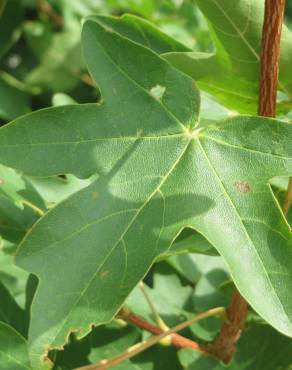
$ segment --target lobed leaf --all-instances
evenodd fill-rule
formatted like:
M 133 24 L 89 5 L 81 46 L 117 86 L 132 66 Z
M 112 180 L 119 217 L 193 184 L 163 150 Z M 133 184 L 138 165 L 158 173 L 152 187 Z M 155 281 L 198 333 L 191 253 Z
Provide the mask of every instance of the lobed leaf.
M 39 370 L 43 365 L 44 355 L 49 349 L 62 347 L 70 332 L 76 331 L 79 338 L 89 332 L 92 325 L 99 325 L 112 319 L 138 281 L 142 279 L 155 259 L 169 249 L 177 235 L 186 227 L 196 230 L 213 245 L 223 257 L 238 288 L 254 309 L 266 320 L 284 334 L 292 336 L 292 308 L 291 283 L 292 241 L 290 229 L 270 189 L 269 181 L 273 176 L 292 176 L 292 124 L 275 120 L 246 116 L 238 116 L 199 127 L 199 94 L 192 79 L 177 70 L 152 51 L 118 34 L 98 20 L 89 19 L 84 23 L 82 41 L 88 69 L 102 91 L 102 104 L 76 105 L 46 109 L 24 116 L 1 128 L 0 147 L 0 162 L 32 175 L 47 176 L 65 173 L 86 176 L 98 173 L 100 178 L 63 201 L 42 218 L 24 240 L 17 253 L 17 264 L 37 275 L 40 281 L 33 304 L 29 343 L 33 367 Z
M 196 3 L 207 19 L 214 42 L 215 53 L 170 53 L 164 56 L 175 66 L 191 76 L 198 81 L 200 88 L 213 94 L 225 105 L 242 113 L 256 114 L 257 108 L 257 99 L 259 75 L 259 59 L 264 13 L 264 0 L 242 0 L 235 6 L 233 0 L 197 0 Z M 291 94 L 292 82 L 290 68 L 292 57 L 292 33 L 284 24 L 282 35 L 282 42 L 280 64 L 280 80 L 279 87 L 289 98 Z
M 197 0 L 196 3 L 206 18 L 214 43 L 214 51 L 208 52 L 197 52 L 178 44 L 171 38 L 140 18 L 128 15 L 119 18 L 99 16 L 93 18 L 128 38 L 151 49 L 160 54 L 177 68 L 195 79 L 201 89 L 214 95 L 224 105 L 241 113 L 255 114 L 257 110 L 259 70 L 259 58 L 264 8 L 264 2 L 260 0 L 253 1 L 243 0 L 235 8 L 232 0 L 219 1 L 215 0 Z M 285 93 L 289 99 L 292 87 L 290 68 L 292 57 L 292 38 L 291 31 L 284 25 L 283 29 L 280 68 L 280 80 L 279 89 Z M 291 102 L 287 101 L 283 105 L 284 112 L 291 108 Z

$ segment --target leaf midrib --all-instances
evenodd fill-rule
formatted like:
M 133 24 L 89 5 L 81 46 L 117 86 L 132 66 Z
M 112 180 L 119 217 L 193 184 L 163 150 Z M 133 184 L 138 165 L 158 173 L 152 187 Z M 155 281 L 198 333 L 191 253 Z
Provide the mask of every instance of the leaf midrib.
M 91 284 L 94 280 L 101 269 L 110 257 L 121 241 L 125 236 L 131 227 L 145 207 L 160 190 L 163 185 L 180 162 L 189 147 L 190 143 L 192 142 L 192 138 L 190 138 L 178 157 L 164 177 L 162 179 L 158 186 L 154 190 L 145 201 L 137 211 L 137 212 L 130 221 L 128 225 L 124 231 L 113 246 L 89 281 L 75 302 L 71 307 L 71 308 L 62 324 L 62 325 L 54 337 L 50 342 L 53 344 L 63 329 L 64 326 L 68 320 L 70 315 L 78 304 L 80 300 L 84 295 Z
M 239 37 L 244 43 L 250 51 L 256 58 L 256 59 L 259 63 L 260 59 L 259 53 L 253 48 L 253 47 L 250 43 L 244 36 L 241 31 L 240 31 L 236 25 L 224 10 L 220 5 L 219 5 L 217 0 L 211 0 L 219 10 L 234 29 L 235 30 Z M 279 86 L 291 99 L 291 96 L 284 83 L 279 78 Z M 221 33 L 222 33 L 222 31 L 216 27 Z M 225 46 L 224 49 L 226 50 Z M 254 0 L 249 0 L 252 1 Z
M 56 145 L 69 145 L 84 144 L 98 142 L 120 141 L 134 140 L 132 141 L 141 140 L 157 140 L 167 138 L 180 137 L 184 137 L 186 133 L 179 133 L 175 134 L 170 134 L 155 136 L 126 136 L 97 138 L 72 141 L 52 142 L 42 142 L 28 143 L 24 143 L 18 144 L 20 143 L 5 145 L 7 144 L 5 144 L 1 146 L 7 148 L 12 147 L 35 146 Z
M 41 251 L 41 253 L 50 248 L 50 249 L 59 248 L 59 244 L 67 241 L 79 234 L 81 233 L 88 228 L 95 226 L 102 222 L 114 217 L 128 213 L 136 212 L 139 209 L 132 209 L 127 209 L 109 214 L 92 222 L 86 224 L 68 235 L 64 238 L 55 241 L 49 244 L 44 248 Z M 24 258 L 28 257 L 31 258 L 31 257 L 40 253 L 37 249 L 32 253 L 31 253 L 24 257 Z M 27 235 L 24 239 L 21 245 L 25 243 L 26 239 L 31 234 L 27 234 Z M 46 213 L 46 215 L 53 211 L 53 207 L 51 210 Z M 16 261 L 18 256 L 16 253 Z M 41 222 L 41 219 L 38 221 Z
M 210 88 L 215 89 L 220 92 L 221 92 L 231 95 L 229 96 L 234 96 L 239 98 L 248 100 L 256 103 L 257 100 L 252 96 L 248 96 L 234 90 L 230 89 L 223 88 L 218 86 L 218 85 L 210 83 L 209 81 L 203 78 L 199 80 L 198 79 L 197 83 L 199 87 L 205 85 L 205 86 Z
M 178 118 L 163 104 L 162 104 L 161 100 L 156 99 L 151 95 L 149 91 L 142 86 L 137 83 L 130 75 L 117 64 L 116 63 L 107 52 L 106 50 L 96 37 L 95 42 L 100 48 L 107 59 L 114 65 L 116 69 L 132 83 L 136 86 L 141 90 L 155 102 L 158 103 L 168 116 L 170 116 L 174 121 L 181 129 L 180 133 L 186 132 L 186 128 L 184 124 L 180 122 Z M 152 54 L 154 54 L 152 50 L 143 46 L 142 44 L 139 44 L 121 35 L 111 31 L 113 34 L 117 35 L 122 39 L 132 43 L 138 45 L 140 48 L 145 49 Z M 166 63 L 168 62 L 157 54 L 155 54 L 156 57 L 162 61 L 160 62 Z M 104 31 L 104 29 L 98 22 L 94 22 L 97 23 Z M 170 65 L 169 63 L 170 68 L 174 68 Z M 94 76 L 92 75 L 93 79 L 95 80 Z M 89 71 L 91 70 L 88 67 Z M 178 73 L 180 73 L 179 70 Z
M 67 241 L 71 238 L 85 230 L 87 228 L 97 224 L 106 220 L 112 217 L 127 213 L 138 211 L 140 209 L 133 208 L 125 209 L 120 211 L 109 214 L 99 219 L 89 223 L 83 226 L 76 230 L 72 233 L 68 235 L 64 238 L 57 240 L 52 243 L 48 244 L 44 249 L 43 247 L 42 252 L 49 248 L 59 247 L 58 246 L 58 244 Z M 157 137 L 153 137 L 153 139 L 157 139 L 155 138 L 161 139 L 168 138 L 168 136 L 174 136 L 183 138 L 187 138 L 188 137 L 184 134 L 179 134 L 175 135 L 170 135 Z M 34 255 L 38 254 L 39 253 L 38 249 L 33 252 L 26 256 L 29 257 L 29 258 Z M 28 232 L 21 243 L 21 245 L 25 243 L 27 238 L 31 235 Z M 54 208 L 52 208 L 46 214 L 46 218 L 50 213 L 54 212 Z M 33 230 L 35 228 L 38 223 L 42 221 L 42 219 L 41 219 L 33 226 Z M 163 176 L 159 176 L 162 180 L 163 182 L 164 178 Z M 17 260 L 18 256 L 16 253 L 16 258 Z M 191 138 L 188 139 L 191 140 Z M 20 245 L 19 248 L 20 250 Z
M 18 361 L 16 358 L 11 356 L 5 352 L 4 353 L 1 349 L 0 352 L 0 353 L 10 360 L 11 361 L 19 365 L 23 368 L 29 370 L 31 370 L 31 368 Z
M 209 158 L 201 143 L 199 139 L 197 141 L 206 159 L 206 161 L 211 170 L 214 174 L 228 201 L 231 205 L 233 209 L 234 209 L 240 223 L 241 224 L 248 241 L 258 257 L 258 259 L 263 269 L 264 275 L 265 275 L 273 293 L 274 293 L 274 297 L 276 298 L 282 309 L 282 310 L 291 326 L 292 326 L 287 313 L 275 289 L 265 268 L 265 266 L 257 250 L 255 247 L 253 242 L 249 235 L 249 234 L 244 225 L 242 221 L 242 219 L 235 205 L 229 195 L 218 173 L 217 172 L 215 167 Z
M 244 36 L 244 35 L 225 11 L 218 3 L 217 0 L 211 0 L 218 9 L 229 23 L 238 35 L 239 37 L 258 61 L 260 60 L 259 55 L 250 43 Z M 251 1 L 253 0 L 249 0 Z
M 246 151 L 254 153 L 260 155 L 269 156 L 282 160 L 286 160 L 290 161 L 291 159 L 291 157 L 287 157 L 275 154 L 262 151 L 257 151 L 257 150 L 246 147 L 233 144 L 231 144 L 222 140 L 216 139 L 210 136 L 206 135 L 204 135 L 204 138 L 211 141 L 218 143 L 220 145 L 230 147 L 240 151 Z

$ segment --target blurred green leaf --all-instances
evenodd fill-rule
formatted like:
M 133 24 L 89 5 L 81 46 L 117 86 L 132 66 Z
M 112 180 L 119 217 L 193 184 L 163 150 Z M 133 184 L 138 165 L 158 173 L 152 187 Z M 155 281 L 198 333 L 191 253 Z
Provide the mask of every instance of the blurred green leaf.
M 139 331 L 132 327 L 128 326 L 123 328 L 120 326 L 115 324 L 111 324 L 106 327 L 96 330 L 92 333 L 91 340 L 92 349 L 88 358 L 91 363 L 96 363 L 105 359 L 113 357 L 125 351 L 139 341 L 140 337 Z M 135 366 L 131 364 L 131 360 L 128 360 L 117 366 L 117 370 L 135 369 Z
M 24 33 L 25 39 L 27 43 L 28 48 L 32 51 L 36 58 L 40 61 L 43 59 L 44 54 L 50 47 L 53 41 L 54 35 L 53 29 L 51 23 L 48 22 L 35 20 L 35 21 L 26 22 L 24 26 Z
M 4 57 L 3 56 L 9 49 L 18 39 L 20 36 L 22 23 L 24 19 L 24 14 L 22 5 L 21 0 L 2 0 L 0 4 L 0 58 Z
M 10 168 L 0 165 L 0 235 L 5 239 L 15 243 L 19 242 L 34 223 L 40 215 L 37 213 L 45 211 L 45 205 L 42 199 L 33 186 L 28 182 L 26 178 Z
M 26 335 L 27 325 L 25 313 L 17 304 L 12 296 L 5 286 L 0 282 L 0 321 L 5 323 L 9 325 L 23 335 Z
M 19 116 L 29 112 L 30 108 L 29 107 L 29 99 L 26 93 L 19 90 L 12 86 L 2 79 L 0 73 L 0 118 L 7 121 L 14 119 Z
M 196 313 L 204 312 L 215 307 L 228 307 L 234 287 L 231 280 L 229 273 L 225 264 L 221 257 L 213 257 L 201 256 L 197 255 L 194 259 L 197 268 L 201 273 L 200 279 L 197 281 L 193 296 L 192 295 L 193 308 Z M 222 324 L 222 319 L 212 317 L 197 323 L 191 326 L 191 329 L 196 336 L 205 341 L 210 341 L 214 339 Z
M 26 178 L 29 183 L 31 183 L 38 193 L 46 203 L 49 208 L 67 198 L 71 195 L 80 190 L 90 185 L 96 178 L 96 175 L 88 179 L 80 179 L 75 176 L 71 175 L 66 175 L 62 177 L 58 176 L 45 178 L 39 178 L 27 176 Z
M 173 270 L 163 274 L 159 271 L 154 273 L 153 282 L 153 287 L 151 288 L 144 284 L 144 288 L 160 316 L 165 320 L 166 324 L 170 326 L 173 326 L 177 324 L 179 320 L 185 318 L 190 306 L 193 290 L 193 288 L 189 286 L 184 286 L 178 276 L 174 272 Z M 138 285 L 131 293 L 126 302 L 130 309 L 147 319 L 155 323 L 155 319 L 142 291 Z
M 165 254 L 166 256 L 170 254 L 189 253 L 200 253 L 210 255 L 216 255 L 219 253 L 214 248 L 208 241 L 208 240 L 199 233 L 191 229 L 185 229 L 178 237 L 169 249 Z M 160 256 L 164 258 L 164 255 Z
M 264 9 L 264 1 L 260 0 L 249 1 L 245 0 L 234 6 L 234 0 L 196 0 L 196 2 L 207 19 L 213 36 L 214 46 L 214 53 L 172 53 L 165 56 L 173 65 L 193 77 L 198 83 L 199 87 L 215 96 L 225 105 L 242 113 L 256 114 L 259 76 L 259 55 Z M 292 88 L 292 79 L 290 69 L 292 58 L 292 33 L 284 26 L 282 37 L 280 76 L 279 88 L 289 96 Z
M 41 59 L 38 65 L 26 76 L 25 81 L 27 84 L 40 87 L 47 90 L 55 92 L 66 91 L 70 90 L 80 82 L 80 76 L 84 67 L 80 46 L 80 34 L 81 30 L 79 22 L 76 19 L 76 23 L 70 25 L 70 26 L 59 33 L 55 33 L 52 37 L 50 44 L 40 56 Z
M 24 308 L 25 304 L 25 292 L 27 279 L 28 277 L 28 273 L 16 266 L 14 260 L 14 256 L 6 254 L 0 248 L 0 279 L 1 283 L 5 286 L 21 308 Z
M 4 370 L 31 370 L 28 353 L 27 344 L 24 338 L 20 334 L 7 324 L 0 322 L 0 368 Z
M 291 368 L 292 364 L 292 340 L 280 334 L 267 325 L 260 325 L 253 323 L 245 329 L 238 343 L 238 348 L 230 365 L 225 365 L 210 357 L 205 357 L 194 351 L 190 350 L 184 350 L 180 351 L 179 356 L 183 368 L 187 370 L 223 370 L 227 369 L 232 370 L 279 370 L 287 370 Z

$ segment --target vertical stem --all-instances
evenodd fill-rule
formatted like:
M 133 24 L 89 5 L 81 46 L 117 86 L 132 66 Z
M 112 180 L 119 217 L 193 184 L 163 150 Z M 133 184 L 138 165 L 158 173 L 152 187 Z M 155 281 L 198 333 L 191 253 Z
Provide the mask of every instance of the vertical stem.
M 289 211 L 291 205 L 292 199 L 292 176 L 289 181 L 289 183 L 285 198 L 283 206 L 283 211 L 284 215 L 287 215 Z
M 56 12 L 47 0 L 35 0 L 37 6 L 41 12 L 47 15 L 54 25 L 58 28 L 62 28 L 63 26 L 63 20 L 61 16 Z
M 260 60 L 260 90 L 258 108 L 258 115 L 270 117 L 275 117 L 276 113 L 276 99 L 279 71 L 280 49 L 281 34 L 285 5 L 285 0 L 265 0 L 265 14 L 262 35 L 262 42 Z
M 8 0 L 1 0 L 3 1 L 0 0 L 0 17 L 4 11 L 7 1 Z
M 263 37 L 261 59 L 261 82 L 260 87 L 259 110 L 258 114 L 264 116 L 269 116 L 274 117 L 276 113 L 276 91 L 278 79 L 280 52 L 280 42 L 281 32 L 284 14 L 285 0 L 281 0 L 275 1 L 271 0 L 267 0 L 265 12 L 266 12 L 263 30 Z M 291 205 L 292 197 L 292 178 L 290 178 L 287 193 L 282 207 L 284 215 L 287 215 Z M 273 61 L 269 61 L 270 58 Z
M 265 0 L 265 11 L 262 35 L 262 40 L 260 60 L 260 79 L 258 109 L 258 116 L 275 117 L 276 111 L 276 100 L 279 72 L 280 46 L 281 34 L 285 5 L 285 0 Z M 236 349 L 236 344 L 240 336 L 242 327 L 246 319 L 248 306 L 245 300 L 237 290 L 233 295 L 231 303 L 227 312 L 228 322 L 223 324 L 219 335 L 214 342 L 207 346 L 207 351 L 212 354 L 221 359 L 226 363 L 230 362 Z
M 240 337 L 242 328 L 245 322 L 247 315 L 248 309 L 248 305 L 244 298 L 240 294 L 236 289 L 233 294 L 231 302 L 229 307 L 227 311 L 227 321 L 222 326 L 219 334 L 215 341 L 206 346 L 206 351 L 210 354 L 220 358 L 223 362 L 228 363 L 230 362 L 236 350 L 236 344 Z

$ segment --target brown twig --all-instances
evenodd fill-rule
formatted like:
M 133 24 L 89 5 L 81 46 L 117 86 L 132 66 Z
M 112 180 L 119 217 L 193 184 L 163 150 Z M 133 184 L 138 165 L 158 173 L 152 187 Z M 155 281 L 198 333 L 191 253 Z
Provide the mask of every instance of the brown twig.
M 0 1 L 0 15 L 1 17 L 3 13 L 6 5 L 7 4 L 7 0 L 4 0 Z
M 53 8 L 47 0 L 35 0 L 38 8 L 41 12 L 47 15 L 51 20 L 54 25 L 58 28 L 62 28 L 63 26 L 63 19 Z
M 158 343 L 167 337 L 172 336 L 177 332 L 186 328 L 194 323 L 211 316 L 223 316 L 225 313 L 225 309 L 222 307 L 218 307 L 199 314 L 191 319 L 184 322 L 178 325 L 173 328 L 151 337 L 144 341 L 135 345 L 124 352 L 110 359 L 107 359 L 95 364 L 83 366 L 74 370 L 105 370 L 111 368 L 116 365 L 122 362 L 135 356 L 145 350 Z M 130 314 L 126 313 L 126 317 Z M 125 319 L 125 317 L 121 318 Z
M 96 85 L 92 79 L 89 75 L 90 74 L 84 73 L 80 74 L 76 73 L 76 74 L 80 79 L 81 81 L 91 87 L 96 87 Z
M 207 345 L 205 347 L 206 352 L 222 360 L 223 362 L 228 363 L 230 362 L 236 350 L 236 344 L 240 337 L 241 331 L 245 322 L 247 316 L 248 308 L 247 302 L 236 289 L 233 294 L 231 303 L 227 311 L 227 317 L 228 321 L 223 324 L 219 335 L 214 342 Z
M 121 310 L 118 317 L 136 326 L 153 334 L 157 335 L 161 334 L 166 331 L 161 328 L 150 323 L 144 319 L 137 315 L 132 312 L 128 313 L 122 310 Z M 178 334 L 175 333 L 171 335 L 171 340 L 170 344 L 176 347 L 181 348 L 191 348 L 198 351 L 201 351 L 200 344 Z
M 265 0 L 265 12 L 262 36 L 262 42 L 260 58 L 260 90 L 258 108 L 258 113 L 260 116 L 275 117 L 276 111 L 276 98 L 278 82 L 279 72 L 280 48 L 281 33 L 284 15 L 285 4 L 285 0 Z
M 276 96 L 278 83 L 279 71 L 280 48 L 281 32 L 284 14 L 285 0 L 265 0 L 265 12 L 262 36 L 262 40 L 260 60 L 260 89 L 258 107 L 258 114 L 262 116 L 274 117 L 276 112 Z M 246 319 L 248 307 L 247 303 L 236 289 L 233 295 L 229 309 L 227 311 L 228 323 L 224 323 L 222 327 L 219 335 L 214 342 L 206 346 L 207 351 L 219 358 L 226 363 L 230 362 L 236 349 L 236 344 L 239 339 L 243 325 Z M 289 209 L 289 205 L 291 201 L 292 193 L 291 188 L 291 194 L 287 194 L 287 204 L 285 201 L 285 209 Z
M 292 199 L 292 177 L 289 179 L 289 183 L 285 198 L 282 209 L 283 209 L 283 211 L 284 215 L 287 215 L 289 211 L 291 205 Z

